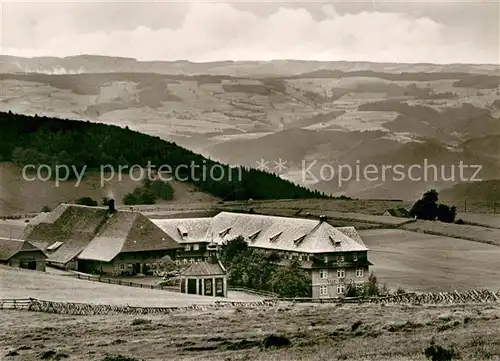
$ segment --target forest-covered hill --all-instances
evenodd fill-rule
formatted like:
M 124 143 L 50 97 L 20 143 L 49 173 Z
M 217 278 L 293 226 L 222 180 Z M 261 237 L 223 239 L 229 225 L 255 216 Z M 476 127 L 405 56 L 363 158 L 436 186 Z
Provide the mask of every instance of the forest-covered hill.
M 166 165 L 162 170 L 173 170 L 171 175 L 174 179 L 187 182 L 197 186 L 199 190 L 227 200 L 263 199 L 316 198 L 326 197 L 324 194 L 299 186 L 276 175 L 248 168 L 235 168 L 213 161 L 170 142 L 121 127 L 95 123 L 46 117 L 20 115 L 11 113 L 0 112 L 0 133 L 2 137 L 0 144 L 0 161 L 13 162 L 21 166 L 29 164 L 47 164 L 52 167 L 58 165 L 67 165 L 77 170 L 100 171 L 104 165 L 108 165 L 117 171 L 121 165 L 126 172 L 134 165 L 146 168 L 150 164 L 153 170 Z

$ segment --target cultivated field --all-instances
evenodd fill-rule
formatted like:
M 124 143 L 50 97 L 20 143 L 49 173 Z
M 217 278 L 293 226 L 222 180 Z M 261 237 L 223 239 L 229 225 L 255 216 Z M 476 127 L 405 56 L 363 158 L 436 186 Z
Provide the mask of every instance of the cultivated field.
M 443 292 L 448 291 L 484 288 L 495 290 L 500 287 L 500 247 L 461 239 L 437 236 L 400 230 L 377 229 L 359 232 L 366 245 L 370 248 L 369 259 L 374 264 L 373 269 L 380 282 L 387 283 L 390 288 L 402 288 L 409 291 Z
M 478 226 L 468 225 L 449 224 L 436 221 L 419 221 L 402 226 L 404 229 L 416 232 L 420 232 L 460 238 L 500 246 L 500 229 L 496 229 Z
M 2 311 L 2 322 L 0 328 L 0 350 L 2 356 L 12 354 L 4 360 L 25 361 L 39 360 L 43 358 L 74 360 L 148 360 L 200 360 L 217 361 L 242 360 L 251 361 L 328 361 L 332 360 L 363 361 L 425 361 L 424 351 L 434 336 L 437 344 L 447 348 L 454 345 L 463 360 L 476 361 L 483 360 L 498 361 L 500 352 L 500 307 L 496 305 L 427 307 L 423 306 L 379 305 L 298 305 L 294 306 L 280 305 L 273 307 L 254 309 L 223 310 L 208 312 L 194 311 L 182 314 L 138 316 L 98 316 L 80 317 L 16 311 Z M 291 342 L 290 347 L 261 349 L 262 342 L 270 333 L 285 337 Z
M 44 300 L 113 305 L 125 305 L 149 307 L 178 307 L 193 304 L 204 304 L 213 303 L 216 298 L 184 294 L 160 290 L 145 289 L 80 280 L 75 278 L 34 271 L 29 271 L 4 267 L 0 267 L 0 298 L 36 298 Z M 233 300 L 249 301 L 249 297 L 257 300 L 262 298 L 229 292 L 228 296 Z
M 466 222 L 472 224 L 477 225 L 494 228 L 500 228 L 500 214 L 488 214 L 466 213 L 461 213 L 456 217 L 462 219 Z

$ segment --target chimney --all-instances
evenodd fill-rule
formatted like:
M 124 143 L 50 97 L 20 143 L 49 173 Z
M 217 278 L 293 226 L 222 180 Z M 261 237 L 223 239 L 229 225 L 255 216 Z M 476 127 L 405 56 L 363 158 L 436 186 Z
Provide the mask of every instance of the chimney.
M 321 223 L 322 222 L 326 222 L 327 218 L 326 215 L 320 215 L 319 219 Z
M 115 201 L 113 199 L 109 199 L 108 202 L 108 210 L 109 214 L 112 214 L 116 211 L 115 206 Z

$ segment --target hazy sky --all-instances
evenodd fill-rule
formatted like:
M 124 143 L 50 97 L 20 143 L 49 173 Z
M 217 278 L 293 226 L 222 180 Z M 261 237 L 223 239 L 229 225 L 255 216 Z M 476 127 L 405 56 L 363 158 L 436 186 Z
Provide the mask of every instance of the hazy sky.
M 294 59 L 317 60 L 353 60 L 399 62 L 472 63 L 499 63 L 500 4 L 498 0 L 439 1 L 421 0 L 417 2 L 403 1 L 367 2 L 351 1 L 347 2 L 237 1 L 220 2 L 210 1 L 109 1 L 102 3 L 95 1 L 61 1 L 57 2 L 1 0 L 1 45 L 3 54 L 26 56 L 64 56 L 82 54 L 93 54 L 132 57 L 141 60 L 172 60 L 187 59 L 193 61 Z

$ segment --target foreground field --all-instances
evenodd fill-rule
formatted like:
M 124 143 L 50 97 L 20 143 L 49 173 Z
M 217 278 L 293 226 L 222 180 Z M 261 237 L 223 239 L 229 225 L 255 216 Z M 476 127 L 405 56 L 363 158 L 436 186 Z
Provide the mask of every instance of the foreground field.
M 146 316 L 139 319 L 132 316 L 100 316 L 80 317 L 12 311 L 2 311 L 2 322 L 0 328 L 0 351 L 5 360 L 22 361 L 38 360 L 51 355 L 52 359 L 104 361 L 106 356 L 125 356 L 119 360 L 196 360 L 219 361 L 239 360 L 272 361 L 326 361 L 334 360 L 425 361 L 424 350 L 434 337 L 437 344 L 447 348 L 454 346 L 463 361 L 500 360 L 500 305 L 431 307 L 417 306 L 350 305 L 338 306 L 282 305 L 265 309 L 245 309 Z M 260 347 L 264 338 L 270 334 L 286 337 L 291 343 L 289 347 L 264 349 Z
M 438 292 L 483 288 L 499 289 L 500 285 L 500 269 L 498 265 L 500 258 L 500 247 L 461 239 L 423 234 L 400 230 L 377 229 L 373 230 L 359 231 L 366 245 L 370 248 L 369 260 L 374 264 L 373 270 L 381 282 L 386 282 L 391 289 L 401 287 L 406 290 L 413 291 Z
M 115 305 L 127 305 L 151 307 L 177 307 L 192 304 L 203 304 L 212 303 L 216 300 L 211 297 L 198 296 L 160 290 L 145 289 L 80 280 L 71 277 L 24 270 L 0 267 L 0 298 L 36 298 L 44 300 Z M 228 296 L 232 299 L 248 301 L 250 296 L 235 293 Z M 258 296 L 252 299 L 260 299 Z

